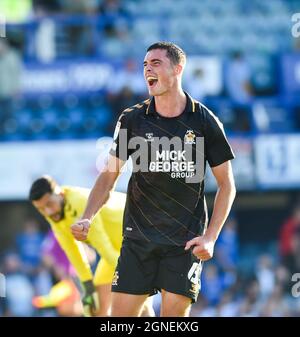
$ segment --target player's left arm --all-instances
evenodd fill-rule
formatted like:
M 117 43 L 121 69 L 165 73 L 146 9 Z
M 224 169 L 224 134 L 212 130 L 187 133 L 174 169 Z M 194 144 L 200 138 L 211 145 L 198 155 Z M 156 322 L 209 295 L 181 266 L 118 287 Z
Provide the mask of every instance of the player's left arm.
M 235 197 L 236 193 L 234 180 L 231 163 L 229 160 L 217 166 L 211 168 L 217 182 L 218 188 L 215 198 L 213 211 L 208 228 L 204 235 L 195 238 L 187 242 L 185 249 L 187 250 L 193 246 L 193 254 L 200 259 L 204 261 L 212 258 L 215 244 L 225 221 L 229 213 Z

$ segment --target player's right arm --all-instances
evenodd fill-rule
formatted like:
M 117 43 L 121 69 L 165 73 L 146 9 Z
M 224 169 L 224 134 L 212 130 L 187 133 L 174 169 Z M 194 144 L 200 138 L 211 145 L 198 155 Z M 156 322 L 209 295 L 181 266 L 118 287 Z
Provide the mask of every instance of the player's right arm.
M 101 207 L 104 205 L 109 198 L 111 192 L 123 166 L 129 157 L 128 148 L 128 140 L 131 134 L 131 130 L 127 116 L 127 112 L 133 109 L 126 109 L 120 116 L 117 123 L 113 137 L 113 144 L 110 150 L 110 154 L 107 162 L 104 168 L 98 177 L 93 187 L 89 196 L 86 208 L 82 215 L 80 220 L 71 227 L 73 236 L 78 240 L 84 240 L 87 238 L 89 227 L 93 218 Z
M 116 181 L 120 173 L 122 167 L 126 162 L 112 155 L 109 155 L 108 161 L 103 170 L 98 177 L 90 193 L 85 211 L 82 215 L 80 220 L 75 223 L 71 228 L 72 233 L 74 237 L 78 240 L 82 241 L 87 239 L 89 227 L 93 218 L 101 207 L 106 203 L 109 198 L 110 194 L 114 187 Z

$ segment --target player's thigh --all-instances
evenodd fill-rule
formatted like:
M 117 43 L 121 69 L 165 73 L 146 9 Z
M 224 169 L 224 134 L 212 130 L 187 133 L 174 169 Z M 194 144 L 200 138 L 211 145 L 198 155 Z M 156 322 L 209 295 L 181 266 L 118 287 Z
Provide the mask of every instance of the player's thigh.
M 158 288 L 163 290 L 168 293 L 180 295 L 184 298 L 189 298 L 191 302 L 196 302 L 200 289 L 200 276 L 202 268 L 201 262 L 193 255 L 191 251 L 185 251 L 183 247 L 172 247 L 164 249 L 164 255 L 162 255 L 156 282 Z M 173 300 L 177 303 L 175 296 Z M 165 298 L 169 299 L 169 295 Z
M 162 294 L 161 311 L 160 316 L 163 317 L 188 317 L 189 315 L 190 310 L 192 301 L 191 298 L 182 295 L 176 294 L 163 290 L 162 289 Z
M 136 295 L 118 292 L 114 292 L 113 294 L 112 292 L 112 303 L 111 316 L 114 317 L 137 317 L 141 315 L 142 310 L 144 306 L 144 304 L 148 297 L 148 295 Z
M 152 295 L 156 292 L 155 281 L 156 275 L 159 265 L 159 258 L 154 253 L 154 248 L 152 244 L 147 242 L 125 238 L 122 245 L 121 252 L 116 269 L 112 284 L 112 291 L 115 292 L 134 295 Z

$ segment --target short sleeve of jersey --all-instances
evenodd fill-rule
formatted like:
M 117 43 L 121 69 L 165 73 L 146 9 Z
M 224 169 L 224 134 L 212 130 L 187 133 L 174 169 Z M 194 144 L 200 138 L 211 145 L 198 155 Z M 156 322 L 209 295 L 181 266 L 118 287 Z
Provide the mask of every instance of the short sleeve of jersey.
M 128 159 L 129 155 L 128 146 L 129 139 L 129 135 L 130 131 L 128 125 L 128 119 L 126 113 L 123 112 L 120 116 L 116 124 L 116 125 L 113 137 L 113 143 L 109 153 L 114 156 L 124 161 Z
M 234 158 L 235 157 L 231 147 L 226 137 L 224 130 L 223 125 L 219 120 L 212 112 L 206 109 L 205 124 L 205 146 L 206 158 L 210 166 L 210 167 L 214 167 Z

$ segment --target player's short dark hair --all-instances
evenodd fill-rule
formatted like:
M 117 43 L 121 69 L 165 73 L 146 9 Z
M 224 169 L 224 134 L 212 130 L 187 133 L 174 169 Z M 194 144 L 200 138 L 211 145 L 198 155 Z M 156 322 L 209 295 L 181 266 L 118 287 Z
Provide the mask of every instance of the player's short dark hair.
M 173 43 L 169 42 L 157 42 L 148 47 L 147 52 L 152 51 L 150 50 L 161 49 L 166 50 L 166 54 L 173 64 L 176 65 L 183 63 L 185 63 L 186 59 L 186 55 L 185 53 L 180 47 Z
M 46 193 L 50 193 L 50 194 L 54 193 L 54 191 L 57 185 L 56 181 L 51 177 L 49 176 L 44 176 L 40 178 L 39 178 L 32 183 L 29 194 L 29 199 L 30 201 L 34 201 L 38 200 L 43 197 Z

